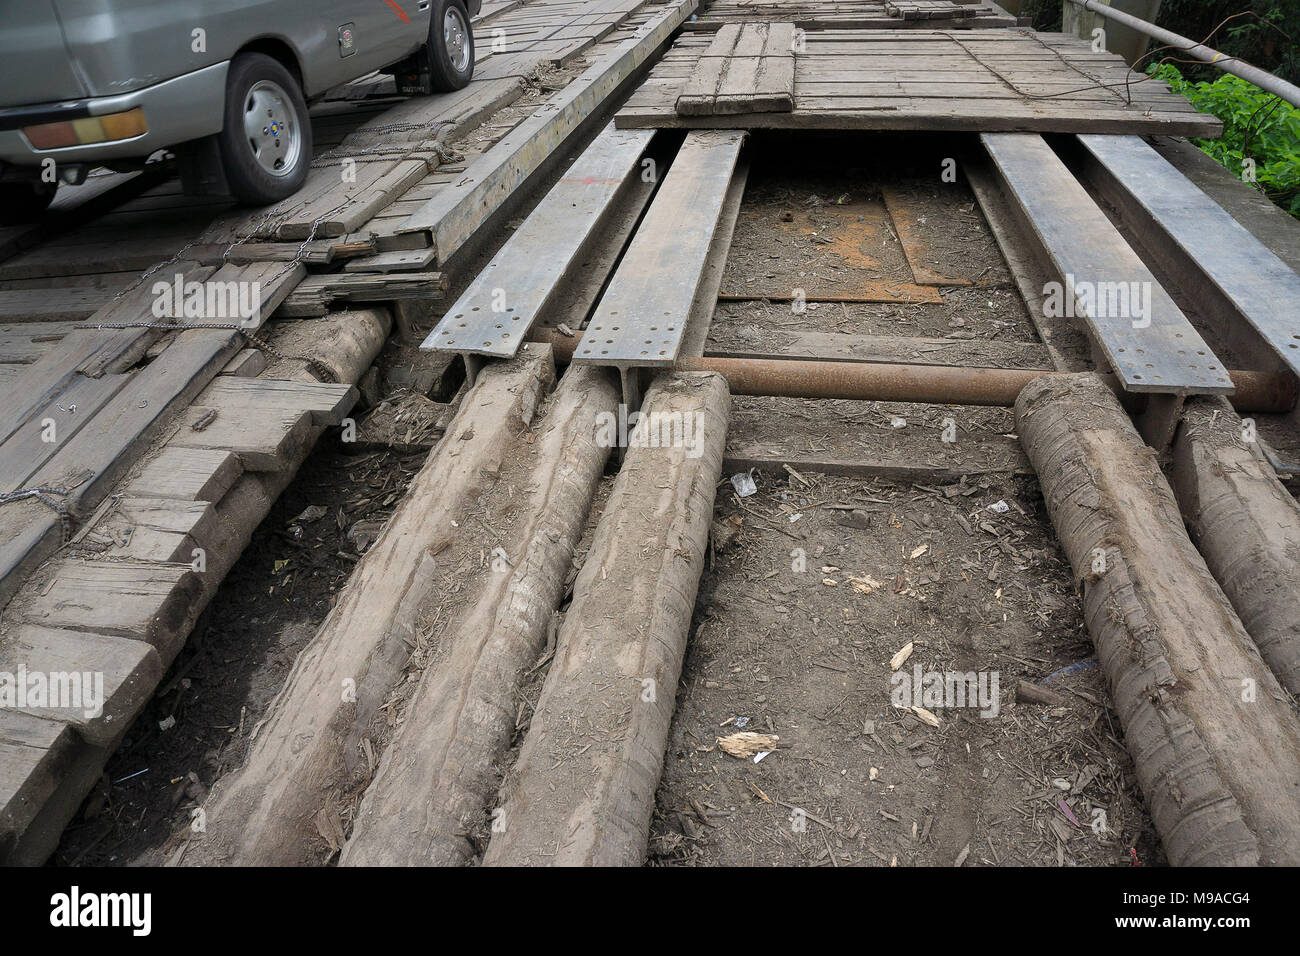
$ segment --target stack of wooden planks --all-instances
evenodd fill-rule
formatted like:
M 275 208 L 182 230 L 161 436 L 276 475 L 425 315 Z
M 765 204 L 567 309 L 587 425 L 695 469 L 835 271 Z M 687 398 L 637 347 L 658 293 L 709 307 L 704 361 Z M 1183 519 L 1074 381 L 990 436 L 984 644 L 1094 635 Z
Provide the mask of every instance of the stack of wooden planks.
M 794 60 L 795 26 L 789 23 L 726 24 L 714 36 L 697 69 L 676 101 L 676 111 L 683 116 L 704 116 L 766 112 L 791 112 L 794 108 Z
M 933 9 L 943 18 L 943 9 L 960 7 L 964 12 L 949 11 L 946 16 L 980 28 L 1016 26 L 1017 19 L 995 3 L 977 0 L 890 0 L 718 0 L 688 28 L 699 30 L 716 30 L 720 24 L 769 21 L 790 22 L 804 30 L 843 29 L 907 29 L 918 20 L 915 13 L 907 18 L 889 6 Z
M 92 511 L 83 528 L 40 568 L 8 605 L 0 631 L 0 672 L 62 680 L 61 675 L 102 675 L 102 695 L 87 708 L 62 699 L 30 697 L 0 709 L 0 862 L 37 864 L 50 852 L 65 823 L 185 642 L 193 622 L 241 551 L 246 540 L 325 426 L 338 425 L 358 394 L 351 385 L 217 376 L 154 449 L 142 468 L 125 452 L 113 461 L 111 473 L 132 473 L 112 497 L 103 497 L 104 485 L 95 474 L 77 488 L 96 489 L 94 497 L 83 495 L 80 505 Z M 130 444 L 141 455 L 139 434 L 124 431 L 135 419 L 174 407 L 157 389 L 131 390 L 130 376 L 117 374 L 122 400 L 108 403 L 80 434 L 89 440 L 81 452 Z M 0 507 L 0 520 L 23 541 L 21 523 L 40 528 L 51 509 L 32 501 Z M 216 333 L 191 331 L 172 344 L 185 354 L 212 350 Z M 150 368 L 169 364 L 162 356 Z
M 696 9 L 699 0 L 671 0 L 663 5 L 646 8 L 642 22 L 626 35 L 617 33 L 606 40 L 600 57 L 577 78 L 509 132 L 467 168 L 449 188 L 440 189 L 396 227 L 397 239 L 417 246 L 433 245 L 439 263 L 446 262 L 519 186 L 540 169 L 556 150 L 588 121 L 608 98 L 621 88 Z
M 806 33 L 794 62 L 794 110 L 787 112 L 758 112 L 740 115 L 683 115 L 676 109 L 680 97 L 692 88 L 712 47 L 712 39 L 688 33 L 678 40 L 616 117 L 619 128 L 766 128 L 860 130 L 1028 131 L 1168 134 L 1215 138 L 1223 131 L 1221 121 L 1200 112 L 1160 81 L 1131 71 L 1118 55 L 1093 51 L 1090 44 L 1073 37 L 1022 29 L 966 30 L 917 30 L 903 32 L 875 30 L 826 30 Z
M 904 20 L 950 19 L 962 19 L 976 16 L 976 8 L 969 5 L 955 3 L 948 0 L 888 0 L 885 5 L 886 13 Z

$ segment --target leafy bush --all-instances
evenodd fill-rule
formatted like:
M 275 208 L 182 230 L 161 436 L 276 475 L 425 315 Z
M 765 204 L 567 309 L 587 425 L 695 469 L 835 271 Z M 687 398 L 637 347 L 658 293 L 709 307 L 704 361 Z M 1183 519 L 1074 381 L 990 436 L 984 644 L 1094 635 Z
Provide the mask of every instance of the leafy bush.
M 1300 110 L 1233 75 L 1223 74 L 1212 82 L 1194 82 L 1185 78 L 1172 63 L 1151 68 L 1150 73 L 1163 80 L 1200 110 L 1215 115 L 1224 122 L 1222 138 L 1212 140 L 1194 139 L 1193 144 L 1240 177 L 1246 159 L 1254 160 L 1256 184 L 1269 198 L 1292 214 L 1300 218 Z

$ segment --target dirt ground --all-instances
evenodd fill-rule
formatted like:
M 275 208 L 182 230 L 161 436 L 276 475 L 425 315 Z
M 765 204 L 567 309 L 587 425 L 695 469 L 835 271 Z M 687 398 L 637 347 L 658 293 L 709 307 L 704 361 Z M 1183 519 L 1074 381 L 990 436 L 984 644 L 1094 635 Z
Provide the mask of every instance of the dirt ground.
M 940 489 L 829 477 L 760 474 L 758 494 L 742 499 L 725 486 L 714 519 L 739 529 L 702 581 L 651 837 L 652 860 L 663 865 L 954 865 L 1123 865 L 1160 863 L 1160 847 L 1143 807 L 1070 580 L 1032 479 L 985 478 Z M 937 728 L 891 702 L 890 659 L 912 647 L 897 673 L 975 671 L 998 677 L 997 715 L 976 708 L 935 709 Z M 776 749 L 758 763 L 724 754 L 715 741 L 741 728 L 781 738 Z M 1050 688 L 1062 699 L 1058 706 L 1016 703 L 1014 690 L 1021 679 Z M 1106 823 L 1094 833 L 1097 810 Z
M 372 542 L 425 457 L 423 453 L 401 455 L 348 448 L 331 435 L 324 438 L 275 506 L 205 612 L 158 692 L 107 765 L 103 778 L 66 832 L 51 862 L 56 865 L 121 865 L 136 862 L 162 845 L 201 803 L 212 780 L 241 762 L 257 722 L 281 687 L 297 655 L 324 618 L 360 554 Z
M 754 473 L 758 492 L 742 498 L 725 475 L 715 514 L 713 560 L 701 586 L 651 832 L 651 862 L 662 865 L 1149 865 L 1163 862 L 1080 612 L 1079 602 L 1032 477 L 1012 477 L 1021 458 L 1008 409 L 775 399 L 735 399 L 728 448 L 756 445 L 794 461 L 857 461 L 951 469 L 943 481 L 903 483 L 790 471 Z M 945 339 L 943 359 L 957 365 L 982 342 L 1035 343 L 1037 335 L 975 200 L 963 183 L 940 182 L 941 147 L 830 174 L 782 159 L 754 165 L 722 289 L 772 301 L 723 302 L 710 335 L 711 346 L 781 351 L 802 332 Z M 985 679 L 981 705 L 907 709 L 903 690 L 955 672 Z M 717 741 L 742 731 L 779 738 L 765 755 L 732 756 Z M 938 302 L 815 302 L 815 297 L 919 297 L 938 288 Z M 1017 701 L 1020 680 L 1053 692 L 1050 704 Z M 915 267 L 935 273 L 950 285 L 917 288 Z M 783 300 L 800 287 L 810 300 L 802 313 Z M 946 418 L 956 424 L 955 442 L 941 441 Z

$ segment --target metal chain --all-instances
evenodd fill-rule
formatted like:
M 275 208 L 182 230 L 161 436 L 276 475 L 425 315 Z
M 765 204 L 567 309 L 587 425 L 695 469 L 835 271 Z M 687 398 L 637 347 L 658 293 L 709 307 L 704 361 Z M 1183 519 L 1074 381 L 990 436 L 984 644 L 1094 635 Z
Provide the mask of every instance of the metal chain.
M 176 332 L 208 330 L 231 330 L 243 335 L 251 346 L 282 360 L 303 362 L 323 381 L 330 384 L 337 384 L 338 380 L 333 370 L 319 360 L 311 356 L 284 352 L 270 342 L 267 330 L 251 331 L 241 325 L 230 323 L 213 323 L 187 324 L 172 322 L 156 322 L 137 321 L 114 323 L 82 324 L 73 327 L 80 330 L 89 330 L 142 328 Z
M 0 505 L 20 500 L 33 499 L 39 501 L 55 511 L 59 518 L 63 544 L 67 544 L 71 537 L 71 516 L 64 502 L 54 499 L 51 495 L 65 497 L 70 494 L 70 490 L 47 487 L 35 487 L 37 488 L 22 489 L 12 492 L 0 493 Z

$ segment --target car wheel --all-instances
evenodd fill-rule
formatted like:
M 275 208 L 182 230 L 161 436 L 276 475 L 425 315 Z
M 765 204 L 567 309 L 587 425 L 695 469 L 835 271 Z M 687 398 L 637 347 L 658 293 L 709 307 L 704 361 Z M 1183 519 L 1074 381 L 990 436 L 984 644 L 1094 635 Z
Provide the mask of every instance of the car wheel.
M 265 205 L 285 199 L 301 187 L 309 171 L 312 151 L 312 132 L 306 104 L 298 83 L 282 64 L 268 56 L 256 52 L 237 55 L 232 61 L 228 75 L 223 130 L 217 137 L 222 164 L 231 193 L 243 203 Z
M 461 89 L 468 85 L 473 75 L 474 63 L 474 40 L 468 13 L 462 0 L 443 0 L 435 5 L 431 21 L 428 54 L 432 87 L 435 92 L 448 92 Z
M 38 220 L 48 207 L 56 194 L 57 184 L 34 179 L 30 181 L 4 182 L 0 184 L 0 226 L 10 226 L 27 224 Z

